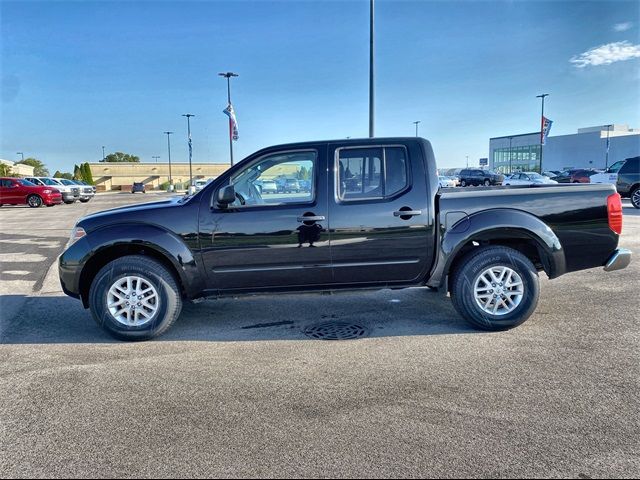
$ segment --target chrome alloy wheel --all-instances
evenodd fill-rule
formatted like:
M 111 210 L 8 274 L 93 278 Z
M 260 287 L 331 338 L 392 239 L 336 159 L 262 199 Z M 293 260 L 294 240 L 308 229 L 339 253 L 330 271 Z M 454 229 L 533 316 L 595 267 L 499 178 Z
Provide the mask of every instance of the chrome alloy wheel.
M 500 316 L 508 314 L 515 310 L 522 301 L 524 294 L 524 284 L 520 275 L 509 267 L 501 266 L 493 266 L 482 272 L 476 279 L 474 287 L 474 294 L 476 303 L 483 311 L 492 315 Z
M 115 320 L 124 325 L 138 327 L 143 325 L 150 321 L 158 310 L 160 305 L 160 299 L 158 293 L 153 285 L 143 278 L 136 276 L 128 276 L 120 278 L 113 283 L 108 292 L 107 297 L 107 306 L 110 313 Z

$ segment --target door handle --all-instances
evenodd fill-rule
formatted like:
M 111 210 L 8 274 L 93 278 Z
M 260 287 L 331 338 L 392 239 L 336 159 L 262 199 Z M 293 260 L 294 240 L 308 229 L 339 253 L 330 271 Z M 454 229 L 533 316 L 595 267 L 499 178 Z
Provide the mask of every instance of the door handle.
M 299 216 L 301 217 L 297 217 L 297 221 L 299 222 L 318 221 L 325 221 L 325 216 Z
M 413 216 L 417 216 L 422 214 L 422 210 L 399 210 L 401 211 L 396 211 L 392 214 L 396 217 Z

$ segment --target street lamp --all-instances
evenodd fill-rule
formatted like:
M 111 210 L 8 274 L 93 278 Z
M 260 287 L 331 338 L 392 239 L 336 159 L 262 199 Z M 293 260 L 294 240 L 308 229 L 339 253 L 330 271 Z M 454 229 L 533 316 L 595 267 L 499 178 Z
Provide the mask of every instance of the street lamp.
M 224 73 L 219 73 L 219 76 L 225 77 L 227 79 L 228 95 L 228 105 L 231 105 L 230 86 L 230 77 L 238 77 L 239 75 L 233 72 L 226 72 Z M 230 163 L 233 167 L 233 142 L 232 121 L 229 117 L 229 135 L 230 157 Z
M 607 125 L 606 124 L 607 130 L 607 136 L 606 149 L 605 168 L 606 170 L 608 167 L 608 161 L 610 142 L 610 127 L 614 126 L 611 124 Z
M 537 95 L 536 98 L 541 98 L 542 102 L 541 124 L 540 139 L 540 174 L 543 170 L 542 163 L 543 156 L 544 134 L 544 107 L 545 97 L 550 95 L 546 93 L 545 94 Z
M 24 156 L 23 152 L 16 152 L 17 155 L 21 155 L 21 161 L 24 161 Z
M 513 173 L 512 168 L 512 138 L 514 137 L 509 137 L 509 174 L 511 174 Z
M 188 139 L 189 161 L 189 173 L 190 177 L 189 188 L 189 194 L 193 185 L 192 178 L 192 143 L 190 129 L 190 118 L 196 115 L 192 114 L 183 114 L 182 116 L 187 118 L 188 128 Z
M 152 156 L 152 158 L 154 158 L 157 164 L 159 158 L 161 157 L 159 156 Z
M 369 137 L 374 138 L 374 116 L 375 112 L 374 107 L 374 0 L 370 0 L 370 53 L 369 57 L 370 62 L 369 75 Z
M 413 121 L 415 122 L 411 122 L 415 124 L 416 136 L 417 138 L 418 136 L 418 124 L 422 122 L 420 121 Z
M 102 146 L 102 161 L 105 162 L 105 146 Z
M 165 131 L 167 132 L 162 132 L 167 135 L 168 149 L 169 172 L 169 186 L 168 190 L 173 192 L 173 187 L 171 171 L 171 159 L 170 152 L 171 154 L 170 143 L 170 135 L 174 133 L 170 131 Z
M 470 156 L 466 155 L 466 168 L 470 167 L 469 166 L 469 160 L 468 162 L 469 157 Z

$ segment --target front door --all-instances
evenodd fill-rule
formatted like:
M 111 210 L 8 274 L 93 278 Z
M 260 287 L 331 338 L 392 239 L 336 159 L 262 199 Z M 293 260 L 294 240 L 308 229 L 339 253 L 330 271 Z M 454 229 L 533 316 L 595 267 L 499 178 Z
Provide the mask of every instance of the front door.
M 301 289 L 331 282 L 331 266 L 329 246 L 326 165 L 326 147 L 299 150 L 273 152 L 249 161 L 244 168 L 230 172 L 212 191 L 215 200 L 218 190 L 227 185 L 234 185 L 237 200 L 226 208 L 210 204 L 210 195 L 203 198 L 200 210 L 200 241 L 204 264 L 207 269 L 209 289 L 217 292 L 251 290 Z
M 372 146 L 357 147 L 334 145 L 330 147 L 329 158 L 333 165 L 331 182 L 333 187 L 329 204 L 331 246 L 334 280 L 335 284 L 386 284 L 415 282 L 423 278 L 432 261 L 434 233 L 429 213 L 431 196 L 428 191 L 426 175 L 418 145 L 410 143 L 406 145 Z

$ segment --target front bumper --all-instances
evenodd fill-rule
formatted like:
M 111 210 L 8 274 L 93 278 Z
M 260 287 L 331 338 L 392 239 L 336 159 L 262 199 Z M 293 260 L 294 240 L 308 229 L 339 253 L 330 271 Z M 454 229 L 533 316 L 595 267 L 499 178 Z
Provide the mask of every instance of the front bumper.
M 626 268 L 630 264 L 631 260 L 632 252 L 627 249 L 622 248 L 615 250 L 605 265 L 604 270 L 608 272 L 613 271 L 620 270 Z

